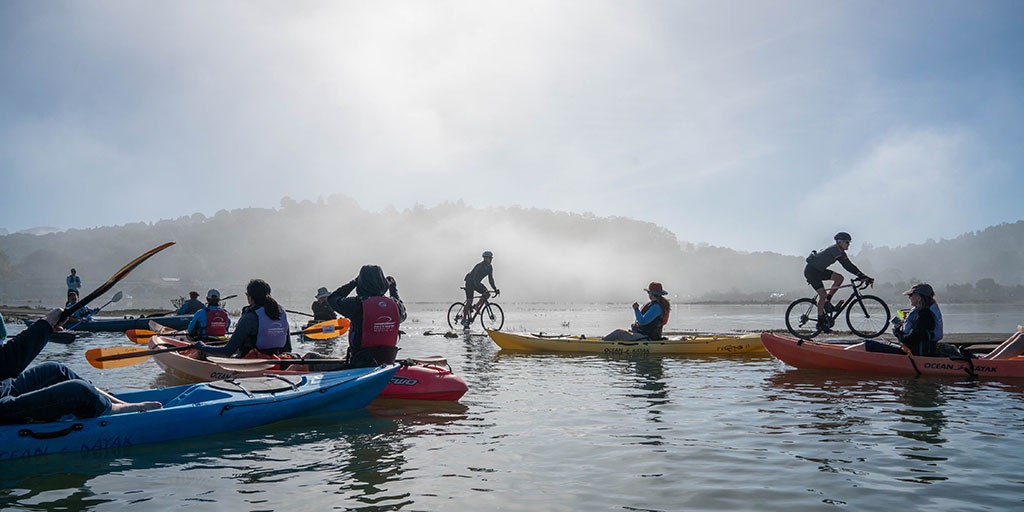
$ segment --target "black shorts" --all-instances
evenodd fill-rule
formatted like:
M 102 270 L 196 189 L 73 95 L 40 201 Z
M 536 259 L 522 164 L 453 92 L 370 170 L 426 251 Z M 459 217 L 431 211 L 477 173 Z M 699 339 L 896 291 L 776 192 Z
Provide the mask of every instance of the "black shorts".
M 815 290 L 824 289 L 824 280 L 832 280 L 833 271 L 827 268 L 823 270 L 818 270 L 809 265 L 805 266 L 804 275 L 808 283 Z
M 474 291 L 478 292 L 482 295 L 489 294 L 487 289 L 485 285 L 481 282 L 473 283 L 466 280 L 465 285 L 466 300 L 471 301 L 473 297 Z

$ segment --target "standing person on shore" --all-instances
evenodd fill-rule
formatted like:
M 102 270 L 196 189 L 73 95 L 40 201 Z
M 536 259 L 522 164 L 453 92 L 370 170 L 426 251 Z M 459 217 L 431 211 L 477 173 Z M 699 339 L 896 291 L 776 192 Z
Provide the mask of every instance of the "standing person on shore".
M 937 356 L 937 342 L 943 338 L 943 325 L 941 312 L 935 299 L 935 295 L 932 286 L 926 283 L 919 283 L 902 294 L 907 295 L 913 307 L 907 315 L 905 320 L 893 318 L 893 333 L 901 343 L 907 346 L 914 355 L 927 356 Z
M 127 403 L 94 386 L 65 365 L 55 362 L 47 362 L 28 368 L 29 364 L 36 358 L 45 345 L 48 337 L 59 324 L 62 309 L 55 308 L 9 341 L 0 340 L 0 424 L 12 424 L 54 421 L 68 414 L 81 418 L 90 418 L 104 415 L 157 409 L 163 407 L 160 402 Z
M 617 329 L 605 336 L 602 340 L 615 341 L 660 340 L 663 336 L 663 327 L 667 324 L 670 314 L 671 306 L 666 297 L 667 293 L 660 282 L 651 282 L 648 288 L 643 290 L 648 293 L 649 301 L 642 307 L 635 301 L 632 306 L 635 319 L 629 330 Z
M 364 265 L 356 278 L 334 291 L 326 300 L 333 309 L 350 320 L 349 335 L 349 345 L 346 355 L 346 363 L 352 367 L 371 366 L 394 363 L 397 353 L 397 344 L 399 337 L 399 324 L 407 318 L 405 307 L 398 294 L 396 280 L 390 276 L 386 277 L 378 265 Z M 355 290 L 356 296 L 348 297 Z
M 336 319 L 337 315 L 331 306 L 326 302 L 331 293 L 326 287 L 320 287 L 316 293 L 315 300 L 311 305 L 311 309 L 313 313 L 313 318 L 310 324 Z
M 289 325 L 285 310 L 271 295 L 271 286 L 263 279 L 252 279 L 246 287 L 246 295 L 249 305 L 245 307 L 233 333 L 224 347 L 210 347 L 201 341 L 196 344 L 196 349 L 204 353 L 217 356 L 271 358 L 276 355 L 291 352 Z
M 81 286 L 81 280 L 77 273 L 75 268 L 70 268 L 70 275 L 66 276 L 66 281 L 68 292 L 74 291 L 77 295 L 79 293 Z

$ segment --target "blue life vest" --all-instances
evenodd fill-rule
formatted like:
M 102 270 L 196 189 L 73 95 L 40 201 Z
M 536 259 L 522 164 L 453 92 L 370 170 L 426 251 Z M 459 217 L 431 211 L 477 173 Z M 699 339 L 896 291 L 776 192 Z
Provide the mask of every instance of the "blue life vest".
M 254 313 L 257 315 L 259 327 L 256 342 L 256 348 L 261 351 L 271 353 L 282 348 L 286 347 L 288 340 L 288 321 L 284 311 L 282 308 L 279 320 L 274 320 L 269 317 L 263 307 L 259 307 Z
M 934 318 L 935 329 L 928 332 L 929 340 L 935 342 L 941 340 L 943 336 L 943 324 L 941 314 L 937 304 L 933 303 L 929 308 Z M 919 311 L 915 306 L 909 313 L 902 327 L 902 331 L 904 335 L 909 335 L 912 331 L 918 319 Z

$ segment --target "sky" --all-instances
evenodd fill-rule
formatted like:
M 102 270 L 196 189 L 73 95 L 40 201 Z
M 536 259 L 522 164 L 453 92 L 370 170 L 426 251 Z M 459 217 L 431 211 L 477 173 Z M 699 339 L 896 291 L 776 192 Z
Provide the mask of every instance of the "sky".
M 370 212 L 460 201 L 474 207 L 523 207 L 631 218 L 664 226 L 684 242 L 796 255 L 828 245 L 837 230 L 853 233 L 854 245 L 897 246 L 941 239 L 1023 218 L 1024 158 L 1024 2 L 1009 1 L 654 1 L 230 1 L 0 1 L 0 202 L 0 228 L 13 232 L 36 227 L 81 228 L 154 221 L 249 207 L 277 208 L 285 197 L 300 201 L 345 195 Z

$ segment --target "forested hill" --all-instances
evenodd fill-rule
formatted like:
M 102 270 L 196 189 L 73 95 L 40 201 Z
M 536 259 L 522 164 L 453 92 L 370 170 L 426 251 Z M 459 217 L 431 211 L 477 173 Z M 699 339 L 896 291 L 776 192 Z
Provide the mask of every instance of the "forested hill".
M 605 302 L 642 300 L 644 284 L 655 279 L 664 282 L 676 301 L 787 301 L 810 290 L 802 280 L 803 256 L 745 252 L 681 241 L 672 233 L 656 225 L 623 218 L 514 207 L 478 209 L 460 203 L 369 213 L 345 196 L 335 196 L 324 202 L 282 200 L 281 208 L 221 211 L 210 217 L 198 214 L 165 221 L 33 235 L 22 233 L 0 235 L 0 303 L 17 303 L 21 300 L 63 295 L 63 280 L 72 266 L 77 268 L 89 290 L 144 250 L 170 240 L 178 243 L 138 268 L 122 287 L 138 301 L 158 301 L 162 305 L 191 289 L 221 288 L 224 294 L 242 293 L 245 282 L 257 276 L 270 282 L 276 296 L 299 308 L 309 304 L 318 286 L 333 288 L 353 278 L 362 264 L 376 263 L 398 279 L 402 297 L 408 301 L 444 301 L 458 299 L 464 274 L 478 261 L 483 250 L 494 251 L 495 277 L 506 301 Z M 934 283 L 945 301 L 970 300 L 1024 301 L 1024 220 L 945 240 L 893 248 L 864 246 L 853 255 L 858 265 L 879 280 L 875 292 L 899 300 L 898 294 L 916 279 Z

